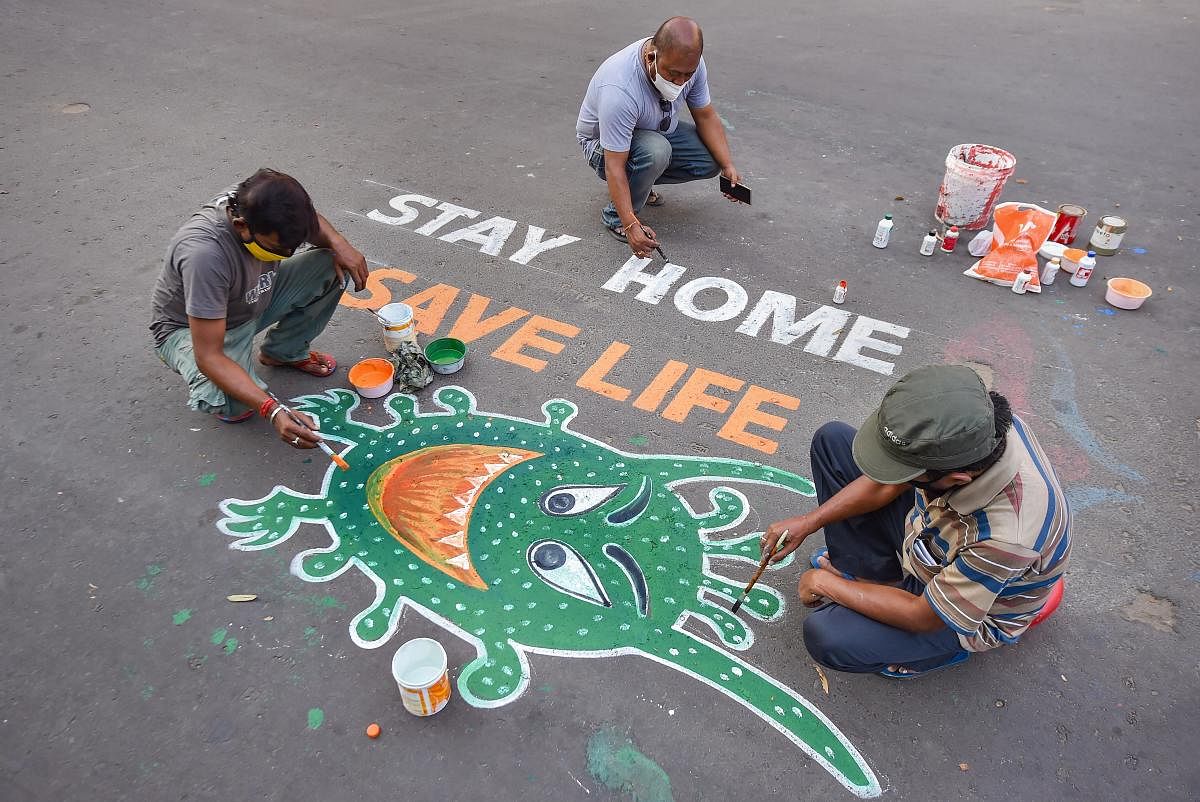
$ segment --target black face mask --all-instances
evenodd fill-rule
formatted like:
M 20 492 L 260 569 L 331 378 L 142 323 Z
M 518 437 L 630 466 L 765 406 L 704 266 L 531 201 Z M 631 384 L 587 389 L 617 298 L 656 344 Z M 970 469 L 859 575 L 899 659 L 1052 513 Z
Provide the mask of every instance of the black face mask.
M 944 478 L 947 474 L 939 471 L 927 471 L 933 478 L 925 480 L 910 480 L 909 483 L 913 487 L 921 490 L 927 494 L 931 493 L 943 493 L 947 490 L 935 490 L 932 485 Z

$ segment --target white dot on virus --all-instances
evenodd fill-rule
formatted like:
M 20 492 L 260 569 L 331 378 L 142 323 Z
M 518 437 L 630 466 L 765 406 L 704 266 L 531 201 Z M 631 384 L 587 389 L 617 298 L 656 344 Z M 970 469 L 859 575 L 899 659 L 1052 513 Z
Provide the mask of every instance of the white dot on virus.
M 827 746 L 824 749 L 824 750 L 828 757 L 832 758 L 836 755 L 834 751 L 831 747 Z
M 732 666 L 730 669 L 731 673 L 739 677 L 743 675 L 743 671 L 740 667 L 736 666 Z
M 678 649 L 674 648 L 670 648 L 669 653 L 673 656 L 677 656 L 680 654 Z

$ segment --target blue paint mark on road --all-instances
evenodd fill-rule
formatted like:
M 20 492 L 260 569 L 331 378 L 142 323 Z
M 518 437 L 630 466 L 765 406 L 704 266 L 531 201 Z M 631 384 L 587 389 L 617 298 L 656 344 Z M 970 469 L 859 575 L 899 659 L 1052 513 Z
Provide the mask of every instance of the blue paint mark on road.
M 1059 422 L 1070 437 L 1083 449 L 1090 459 L 1118 476 L 1134 481 L 1145 482 L 1145 478 L 1137 471 L 1127 466 L 1106 450 L 1095 437 L 1084 421 L 1075 397 L 1075 375 L 1065 350 L 1060 347 L 1056 347 L 1059 363 L 1063 368 L 1056 381 L 1051 394 L 1051 404 L 1059 414 Z
M 1074 514 L 1093 507 L 1111 503 L 1140 502 L 1140 497 L 1131 495 L 1118 491 L 1106 488 L 1090 486 L 1073 486 L 1064 490 L 1070 510 Z
M 1143 255 L 1147 253 L 1147 249 L 1142 247 L 1136 247 L 1131 249 L 1133 253 L 1139 255 Z
M 1096 310 L 1098 312 L 1104 314 L 1108 316 L 1114 316 L 1117 314 L 1116 310 L 1106 307 L 1097 307 Z

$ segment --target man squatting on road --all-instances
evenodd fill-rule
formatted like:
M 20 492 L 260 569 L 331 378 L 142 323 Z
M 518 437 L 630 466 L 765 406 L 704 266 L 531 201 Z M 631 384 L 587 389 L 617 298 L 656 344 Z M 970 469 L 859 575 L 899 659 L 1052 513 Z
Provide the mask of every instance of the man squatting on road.
M 818 428 L 811 445 L 811 460 L 819 506 L 810 512 L 771 524 L 763 536 L 763 550 L 773 550 L 785 529 L 789 533 L 774 561 L 798 549 L 805 538 L 823 527 L 828 548 L 815 551 L 798 587 L 802 604 L 820 607 L 803 622 L 805 646 L 816 661 L 837 670 L 907 678 L 964 661 L 970 654 L 1017 642 L 1065 574 L 1070 553 L 1069 510 L 1055 474 L 1033 433 L 1013 414 L 1004 396 L 987 390 L 976 372 L 961 366 L 931 366 L 915 370 L 896 382 L 860 430 L 837 421 Z
M 644 206 L 661 206 L 665 202 L 652 186 L 713 178 L 720 173 L 736 185 L 741 179 L 733 164 L 723 125 L 711 102 L 703 53 L 703 34 L 695 20 L 675 16 L 663 23 L 653 37 L 638 40 L 603 61 L 591 80 L 580 109 L 575 131 L 589 166 L 607 183 L 611 200 L 601 213 L 604 225 L 617 239 L 628 243 L 636 257 L 647 257 L 659 244 L 654 230 L 637 219 Z M 695 124 L 679 119 L 681 103 L 687 103 Z
M 167 250 L 164 267 L 154 291 L 151 328 L 157 355 L 188 382 L 188 406 L 234 424 L 252 416 L 255 411 L 268 418 L 282 440 L 297 448 L 313 448 L 321 437 L 297 422 L 266 393 L 267 384 L 254 372 L 253 341 L 256 334 L 273 325 L 262 345 L 258 360 L 262 365 L 290 367 L 318 377 L 328 377 L 337 367 L 332 356 L 308 349 L 331 319 L 347 281 L 352 279 L 356 291 L 363 289 L 369 271 L 364 257 L 316 211 L 306 190 L 291 176 L 264 168 L 203 206 L 178 230 Z M 296 253 L 305 241 L 315 247 Z M 312 417 L 311 430 L 319 425 Z

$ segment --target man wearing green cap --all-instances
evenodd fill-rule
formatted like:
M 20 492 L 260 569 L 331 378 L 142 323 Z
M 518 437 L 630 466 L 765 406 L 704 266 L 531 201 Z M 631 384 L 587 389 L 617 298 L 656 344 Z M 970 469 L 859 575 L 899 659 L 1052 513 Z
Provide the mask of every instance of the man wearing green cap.
M 1070 551 L 1069 512 L 1061 488 L 1036 438 L 999 393 L 989 393 L 976 373 L 963 366 L 931 366 L 915 370 L 898 381 L 858 432 L 840 421 L 826 424 L 813 436 L 811 459 L 819 506 L 809 512 L 772 524 L 763 536 L 763 552 L 775 549 L 785 530 L 788 534 L 773 561 L 795 551 L 808 536 L 823 527 L 828 548 L 814 553 L 798 587 L 802 603 L 819 608 L 804 621 L 805 645 L 816 661 L 838 670 L 906 678 L 962 662 L 969 654 L 1016 642 L 1045 604 L 1066 570 Z

